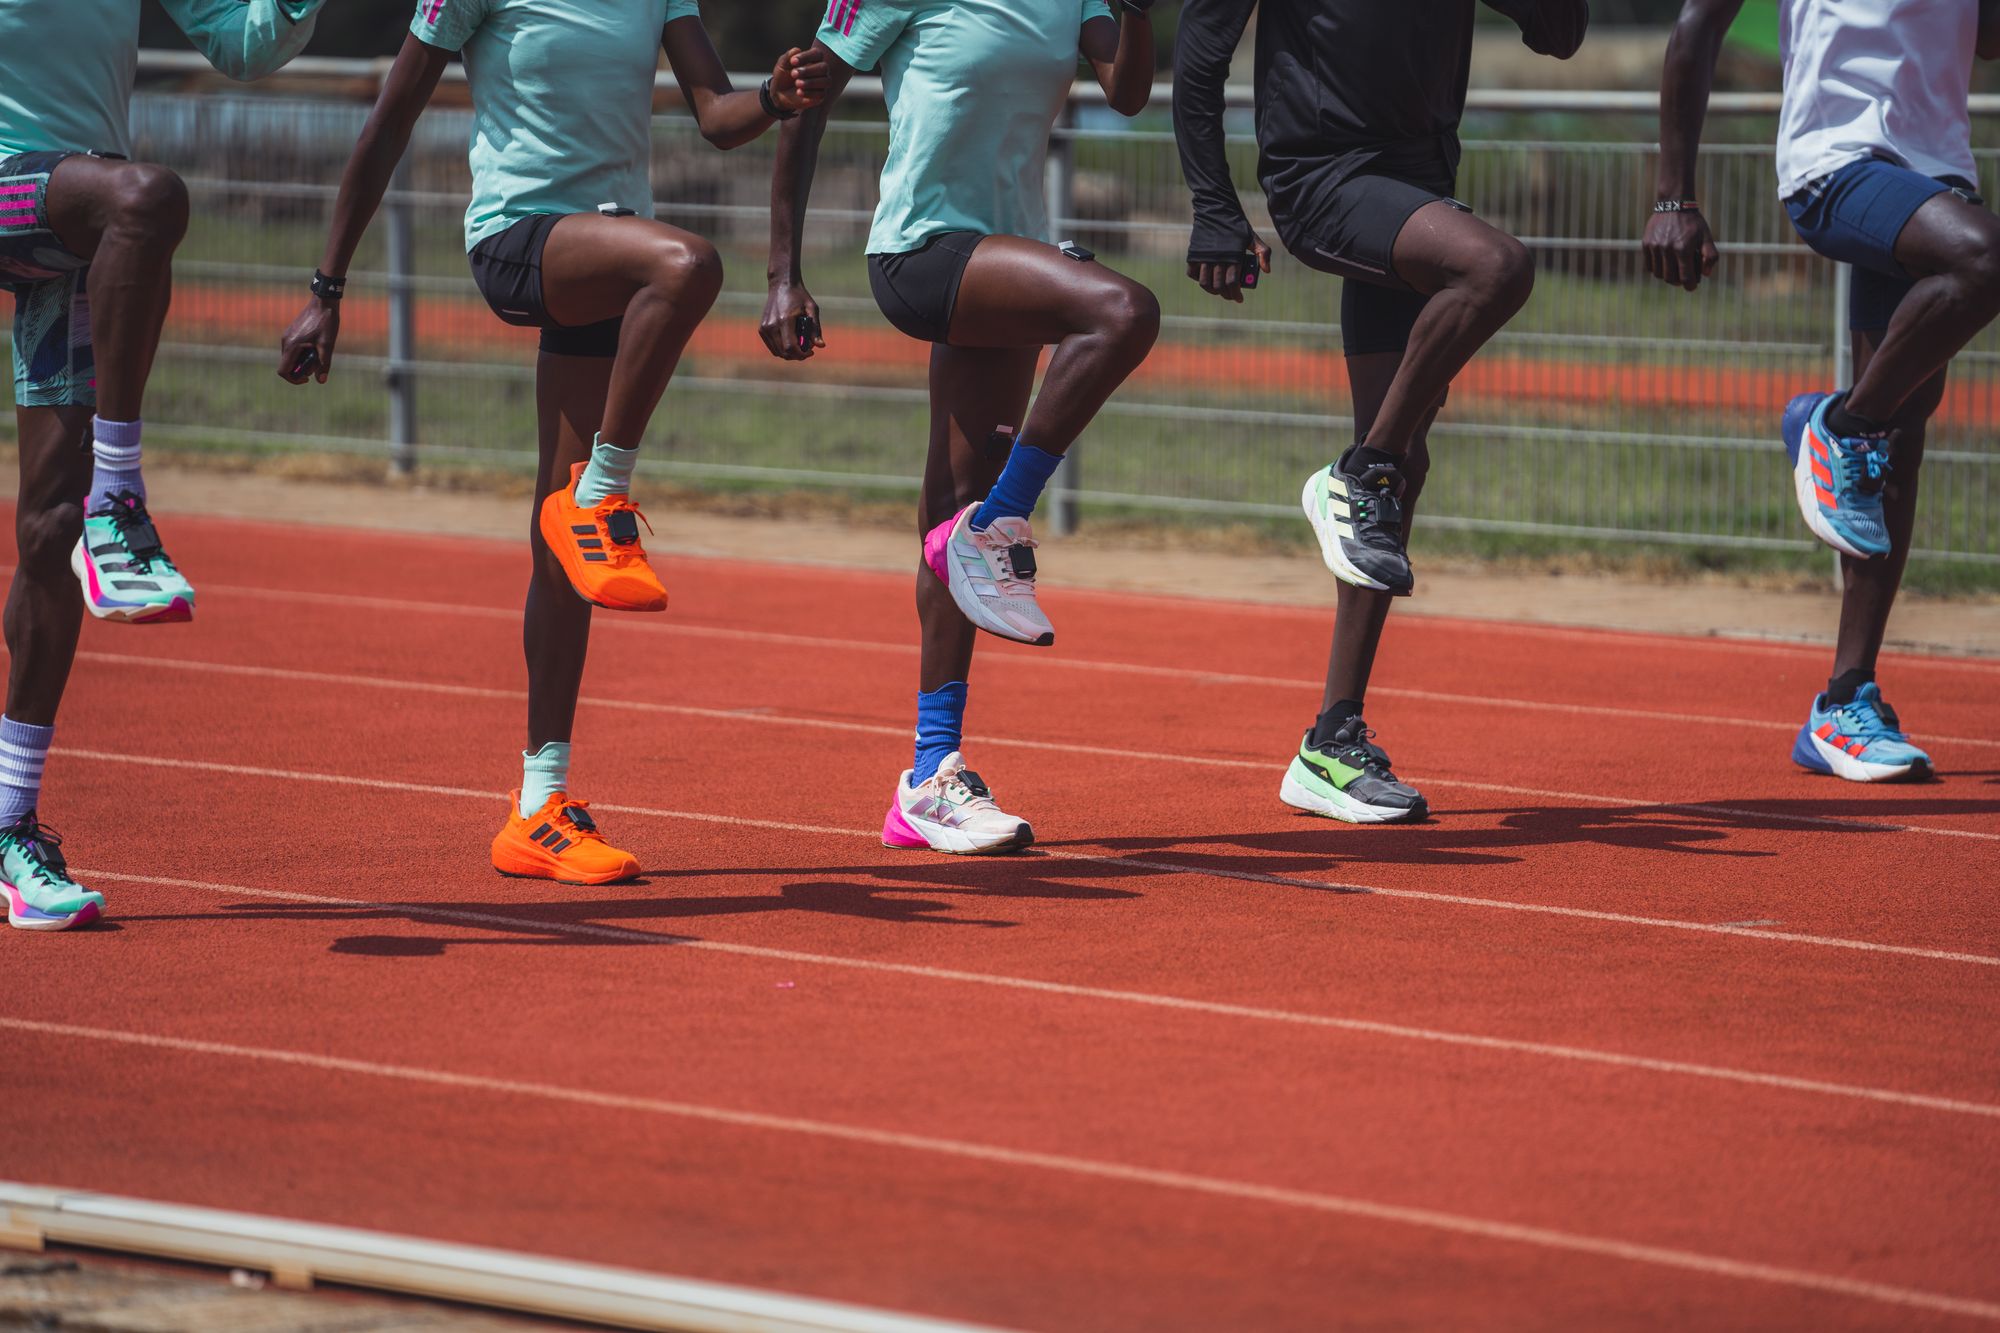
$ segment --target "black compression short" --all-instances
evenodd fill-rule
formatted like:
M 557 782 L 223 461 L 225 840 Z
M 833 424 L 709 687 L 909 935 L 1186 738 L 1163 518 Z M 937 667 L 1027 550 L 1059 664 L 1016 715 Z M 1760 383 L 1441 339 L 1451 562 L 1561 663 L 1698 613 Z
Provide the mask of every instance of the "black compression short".
M 949 333 L 964 269 L 984 234 L 973 232 L 948 232 L 932 237 L 916 250 L 899 253 L 878 253 L 868 255 L 871 290 L 883 314 L 900 332 L 923 341 L 942 344 L 949 343 Z
M 1269 196 L 1274 221 L 1288 252 L 1308 266 L 1343 278 L 1342 309 L 1343 350 L 1348 356 L 1401 351 L 1427 300 L 1394 272 L 1393 249 L 1402 228 L 1419 208 L 1439 200 L 1469 213 L 1470 208 L 1452 197 L 1456 175 L 1450 159 L 1441 153 L 1397 160 L 1377 159 L 1355 174 L 1343 175 L 1330 163 L 1326 174 L 1299 176 L 1289 189 Z
M 534 214 L 479 242 L 467 256 L 476 285 L 496 315 L 511 325 L 540 328 L 540 350 L 560 355 L 607 358 L 616 356 L 622 317 L 583 326 L 557 325 L 549 315 L 543 298 L 542 257 L 549 233 L 562 214 Z

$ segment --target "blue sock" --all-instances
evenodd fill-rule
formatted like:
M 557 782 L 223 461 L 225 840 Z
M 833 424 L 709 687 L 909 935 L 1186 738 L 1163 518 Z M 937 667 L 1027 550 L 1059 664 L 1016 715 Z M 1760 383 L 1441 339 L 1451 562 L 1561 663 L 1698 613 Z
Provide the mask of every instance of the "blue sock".
M 518 811 L 523 819 L 532 815 L 556 792 L 566 792 L 571 755 L 571 744 L 567 742 L 547 742 L 536 752 L 523 752 L 524 770 Z
M 971 528 L 983 531 L 994 519 L 1002 517 L 1031 517 L 1038 499 L 1050 478 L 1062 461 L 1062 455 L 1054 455 L 1022 442 L 1017 438 L 1000 476 L 986 499 L 971 519 Z
M 629 494 L 638 450 L 621 448 L 603 441 L 600 434 L 595 439 L 590 457 L 575 486 L 575 500 L 578 505 L 588 507 L 600 504 L 612 494 Z
M 46 757 L 52 742 L 54 728 L 23 723 L 0 715 L 0 825 L 10 824 L 21 815 L 36 807 Z
M 961 747 L 963 720 L 968 690 L 966 682 L 957 681 L 946 684 L 933 691 L 918 693 L 918 719 L 915 755 L 910 781 L 913 787 L 935 775 L 944 758 Z
M 115 491 L 131 490 L 144 500 L 145 490 L 141 469 L 141 421 L 115 422 L 93 417 L 93 474 L 89 493 L 92 507 Z

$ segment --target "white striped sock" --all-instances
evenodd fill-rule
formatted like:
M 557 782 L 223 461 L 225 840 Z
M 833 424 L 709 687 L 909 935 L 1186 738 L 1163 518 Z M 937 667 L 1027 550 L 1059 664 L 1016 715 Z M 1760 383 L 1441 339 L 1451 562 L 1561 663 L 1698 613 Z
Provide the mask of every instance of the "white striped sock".
M 0 715 L 0 823 L 11 823 L 15 818 L 36 806 L 47 755 L 53 738 L 53 728 L 20 723 Z

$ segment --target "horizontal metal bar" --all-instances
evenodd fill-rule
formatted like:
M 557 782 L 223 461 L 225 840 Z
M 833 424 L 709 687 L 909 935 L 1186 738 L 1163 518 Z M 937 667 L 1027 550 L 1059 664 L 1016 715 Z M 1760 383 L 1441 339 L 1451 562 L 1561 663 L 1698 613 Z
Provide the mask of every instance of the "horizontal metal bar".
M 283 1286 L 302 1287 L 321 1281 L 661 1333 L 1000 1333 L 992 1329 L 759 1290 L 527 1254 L 273 1217 L 0 1181 L 0 1235 L 16 1246 L 37 1249 L 50 1242 L 268 1272 Z
M 1471 89 L 1466 96 L 1467 112 L 1539 112 L 1656 114 L 1659 97 L 1653 92 L 1614 90 Z M 299 57 L 283 72 L 295 78 L 361 80 L 380 84 L 390 68 L 390 59 Z M 137 58 L 140 75 L 203 75 L 215 72 L 205 57 L 194 51 L 144 50 Z M 1710 116 L 1772 116 L 1781 109 L 1779 92 L 1724 92 L 1711 94 L 1708 108 Z M 882 100 L 881 79 L 859 75 L 850 81 L 844 95 L 859 100 Z M 1092 81 L 1079 80 L 1068 94 L 1070 102 L 1083 105 L 1105 105 L 1104 91 Z M 1226 105 L 1245 108 L 1254 104 L 1254 85 L 1238 83 L 1224 86 Z M 1969 98 L 1973 115 L 2000 113 L 2000 95 L 1976 94 Z M 661 69 L 655 76 L 656 91 L 678 96 L 678 86 L 669 70 Z M 1160 106 L 1171 105 L 1172 81 L 1160 80 L 1153 85 L 1152 100 Z M 764 72 L 737 72 L 729 76 L 734 86 L 755 88 Z M 454 63 L 446 67 L 446 81 L 464 82 L 463 65 Z

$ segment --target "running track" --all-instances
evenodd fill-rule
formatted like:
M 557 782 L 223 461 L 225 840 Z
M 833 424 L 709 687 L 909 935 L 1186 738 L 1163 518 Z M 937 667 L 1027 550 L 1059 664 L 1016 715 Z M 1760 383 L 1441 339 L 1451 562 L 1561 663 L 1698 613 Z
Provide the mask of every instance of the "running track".
M 483 863 L 519 739 L 518 602 L 525 554 L 513 544 L 179 519 L 170 532 L 203 597 L 191 627 L 88 627 L 44 806 L 114 908 L 108 930 L 0 939 L 0 1090 L 9 1113 L 0 1176 L 515 1248 L 1038 1330 L 1318 1331 L 1332 1327 L 1975 1328 L 2000 1318 L 2000 663 L 1900 658 L 1884 670 L 1892 695 L 1951 777 L 1937 786 L 1865 790 L 1797 773 L 1784 761 L 1798 710 L 1824 668 L 1817 650 L 1406 618 L 1388 641 L 1373 720 L 1441 813 L 1423 827 L 1363 830 L 1292 816 L 1275 801 L 1277 765 L 1316 706 L 1321 614 L 1063 591 L 1060 549 L 1045 562 L 1056 648 L 982 647 L 973 704 L 974 762 L 1044 839 L 1032 856 L 974 861 L 885 851 L 875 839 L 892 771 L 905 761 L 914 663 L 907 578 L 673 559 L 666 616 L 599 619 L 579 729 L 578 788 L 649 869 L 643 885 L 584 890 L 496 878 Z

